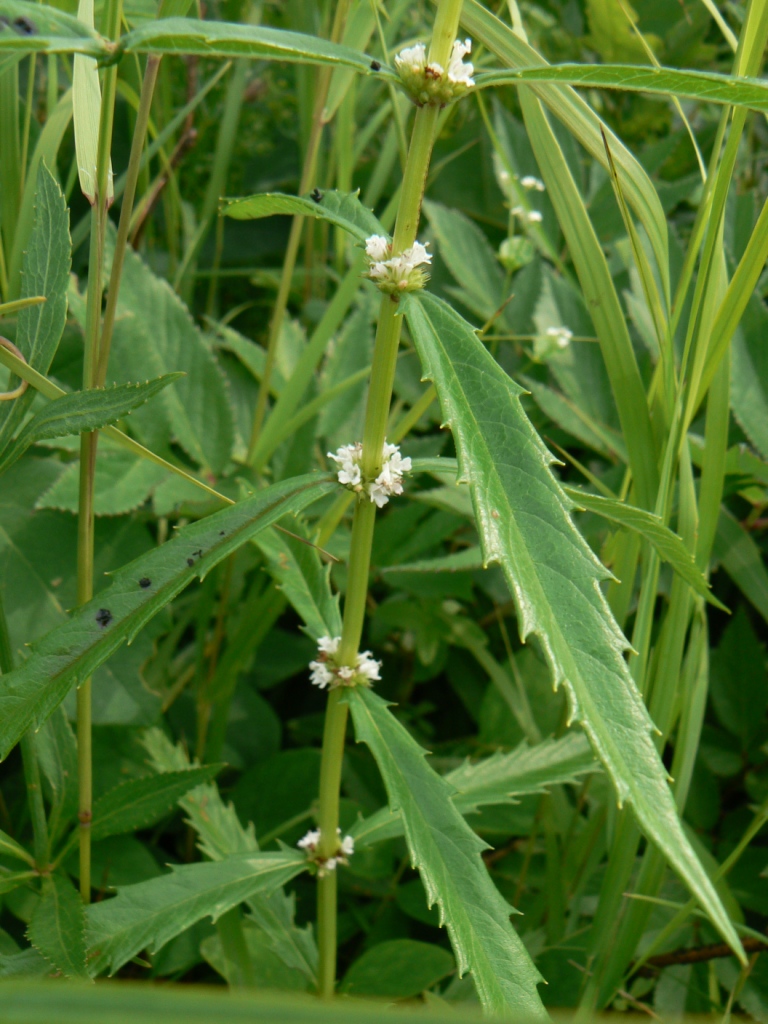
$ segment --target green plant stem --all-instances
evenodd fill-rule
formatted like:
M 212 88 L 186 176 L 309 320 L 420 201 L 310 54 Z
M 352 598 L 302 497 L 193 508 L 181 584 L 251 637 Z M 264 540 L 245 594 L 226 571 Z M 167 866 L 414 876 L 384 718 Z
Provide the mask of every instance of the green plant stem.
M 387 296 L 382 296 L 366 410 L 361 466 L 364 477 L 373 479 L 380 470 L 389 414 L 402 322 L 397 313 L 397 303 Z M 339 663 L 354 666 L 364 623 L 376 509 L 375 504 L 363 498 L 357 502 L 354 514 L 341 643 L 339 650 Z M 420 107 L 416 113 L 400 196 L 392 250 L 397 254 L 411 246 L 416 238 L 424 190 L 440 112 L 437 107 Z M 331 690 L 328 698 L 322 750 L 318 820 L 321 834 L 317 853 L 324 858 L 336 851 L 340 788 L 348 705 L 342 702 L 341 690 Z M 337 883 L 334 871 L 318 879 L 318 898 L 319 994 L 325 997 L 332 996 L 335 985 L 337 934 Z M 441 0 L 436 17 L 429 59 L 446 67 L 457 29 L 463 0 Z
M 272 375 L 275 364 L 279 339 L 286 310 L 301 239 L 305 217 L 295 216 L 292 222 L 277 295 L 269 329 L 265 363 L 255 408 L 247 461 L 252 462 L 266 414 Z M 318 156 L 325 120 L 323 115 L 331 79 L 332 68 L 321 67 L 318 72 L 317 84 L 310 135 L 305 155 L 299 189 L 301 196 L 310 190 L 316 173 Z M 338 0 L 330 38 L 332 42 L 339 42 L 344 30 L 351 0 Z
M 161 56 L 150 55 L 147 59 L 128 164 L 109 284 L 100 341 L 96 379 L 96 385 L 102 387 L 105 383 L 122 273 L 141 162 L 155 87 L 159 71 Z
M 96 195 L 92 208 L 83 368 L 83 388 L 88 389 L 97 386 L 101 313 L 103 256 L 107 222 L 110 158 L 118 68 L 110 66 L 105 73 L 99 125 Z M 84 903 L 90 902 L 91 888 L 92 762 L 92 725 L 91 682 L 90 678 L 83 681 L 77 692 L 78 790 L 78 811 L 80 850 L 80 892 Z M 93 500 L 98 432 L 81 434 L 78 518 L 77 572 L 77 598 L 80 605 L 87 603 L 93 595 L 94 528 Z M 107 16 L 108 37 L 115 40 L 119 34 L 122 17 L 122 0 L 112 0 Z

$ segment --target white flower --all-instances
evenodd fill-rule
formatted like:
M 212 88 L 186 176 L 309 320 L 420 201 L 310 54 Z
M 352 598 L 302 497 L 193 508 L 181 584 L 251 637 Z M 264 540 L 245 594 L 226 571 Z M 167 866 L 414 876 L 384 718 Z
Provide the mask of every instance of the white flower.
M 310 678 L 311 684 L 323 689 L 334 681 L 334 675 L 329 669 L 324 661 L 310 661 L 309 666 L 311 671 Z
M 342 841 L 341 846 L 341 850 L 345 858 L 352 856 L 354 853 L 354 838 L 348 834 Z
M 358 489 L 361 482 L 361 472 L 359 464 L 362 456 L 362 444 L 358 443 L 339 447 L 335 454 L 328 452 L 327 456 L 340 466 L 336 476 L 339 482 L 354 489 Z
M 302 849 L 313 851 L 315 850 L 320 840 L 321 835 L 320 830 L 310 830 L 303 838 L 298 841 L 297 846 Z
M 426 64 L 426 46 L 422 43 L 418 43 L 411 47 L 405 48 L 395 57 L 395 64 L 397 69 L 404 68 L 412 72 L 423 72 Z
M 373 658 L 370 651 L 365 651 L 357 654 L 356 669 L 357 673 L 370 681 L 377 681 L 381 679 L 380 672 L 381 663 Z
M 451 55 L 448 67 L 448 78 L 451 83 L 458 84 L 468 87 L 474 86 L 474 80 L 472 76 L 474 68 L 471 63 L 463 64 L 462 58 L 471 52 L 471 41 L 467 38 L 463 43 L 458 40 L 454 41 Z
M 511 209 L 512 215 L 517 217 L 521 220 L 528 223 L 539 223 L 544 219 L 540 211 L 534 210 L 529 211 L 521 206 L 517 206 Z
M 337 653 L 341 638 L 340 636 L 335 637 L 323 636 L 317 641 L 318 648 L 321 652 L 329 655 L 333 655 Z
M 329 458 L 338 464 L 337 478 L 340 483 L 358 492 L 365 491 L 371 500 L 380 508 L 386 505 L 392 494 L 399 495 L 403 493 L 402 478 L 404 473 L 411 471 L 412 465 L 410 457 L 403 457 L 398 446 L 384 442 L 382 450 L 382 468 L 375 480 L 365 483 L 362 477 L 361 463 L 362 457 L 362 445 L 358 443 L 339 447 L 336 453 L 327 453 Z M 409 258 L 423 262 L 431 259 L 424 246 L 417 243 L 409 252 Z M 335 650 L 324 653 L 336 653 Z
M 367 238 L 365 250 L 366 254 L 374 261 L 382 261 L 389 255 L 389 242 L 385 236 L 374 235 Z
M 340 666 L 337 670 L 336 674 L 339 679 L 346 682 L 350 681 L 355 676 L 356 670 L 349 666 Z
M 546 331 L 546 335 L 554 340 L 559 348 L 564 349 L 569 345 L 573 337 L 573 333 L 568 328 L 563 326 L 557 327 L 549 327 Z
M 425 245 L 415 240 L 412 246 L 403 252 L 401 258 L 411 269 L 420 265 L 427 264 L 431 264 L 432 259 L 432 255 L 427 252 Z
M 535 190 L 541 192 L 545 191 L 545 185 L 541 180 L 533 176 L 528 175 L 523 177 L 520 181 L 521 186 L 528 190 Z

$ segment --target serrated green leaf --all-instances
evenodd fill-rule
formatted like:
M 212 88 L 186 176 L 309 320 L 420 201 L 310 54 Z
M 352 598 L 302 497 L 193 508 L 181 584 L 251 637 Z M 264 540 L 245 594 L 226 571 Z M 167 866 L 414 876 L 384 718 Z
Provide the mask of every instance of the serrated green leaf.
M 169 478 L 169 472 L 161 466 L 135 455 L 131 452 L 113 447 L 106 443 L 100 443 L 97 453 L 93 500 L 94 515 L 98 517 L 122 515 L 139 507 L 149 498 L 162 482 Z M 79 505 L 79 458 L 67 465 L 52 485 L 38 499 L 34 507 L 41 509 L 48 508 L 77 513 Z
M 27 934 L 30 941 L 42 956 L 66 977 L 76 979 L 89 979 L 86 964 L 83 903 L 69 880 L 55 873 L 44 880 L 41 897 L 37 903 L 29 925 Z
M 362 242 L 375 233 L 388 238 L 388 234 L 373 213 L 359 201 L 359 191 L 350 193 L 328 190 L 316 201 L 310 197 L 301 197 L 278 193 L 265 193 L 237 199 L 226 200 L 222 207 L 222 213 L 235 219 L 244 220 L 256 219 L 280 214 L 306 216 L 322 219 L 342 228 Z
M 368 949 L 351 965 L 340 986 L 340 991 L 346 994 L 391 999 L 403 999 L 415 997 L 436 984 L 455 970 L 454 959 L 447 950 L 434 944 L 405 939 L 395 939 L 379 943 Z
M 104 58 L 109 52 L 106 41 L 76 18 L 53 7 L 23 0 L 0 0 L 0 18 L 7 19 L 7 23 L 0 22 L 0 54 L 11 53 L 21 55 L 34 52 L 53 53 L 81 53 L 96 58 Z
M 223 372 L 187 308 L 165 280 L 155 275 L 141 258 L 129 247 L 126 253 L 110 360 L 110 378 L 116 381 L 141 379 L 151 372 L 154 376 L 182 370 L 186 375 L 164 393 L 153 408 L 136 410 L 132 422 L 138 438 L 154 450 L 174 439 L 201 466 L 217 474 L 227 466 L 234 443 L 234 423 Z M 158 416 L 161 408 L 165 410 L 165 418 Z
M 338 597 L 332 594 L 330 584 L 330 566 L 323 566 L 316 548 L 312 546 L 308 536 L 304 541 L 275 530 L 271 529 L 261 532 L 256 543 L 268 560 L 269 570 L 290 603 L 301 617 L 311 635 L 316 639 L 325 635 L 333 637 L 341 635 L 341 618 L 338 605 Z M 299 537 L 305 532 L 297 522 L 284 525 Z
M 545 67 L 480 72 L 476 77 L 476 86 L 480 88 L 535 82 L 562 84 L 587 88 L 603 88 L 675 96 L 686 99 L 745 107 L 760 111 L 768 111 L 768 85 L 763 79 L 731 76 L 707 71 L 683 70 L 664 67 L 612 64 L 565 64 Z
M 197 787 L 180 799 L 179 804 L 187 815 L 187 821 L 199 837 L 199 848 L 209 859 L 217 861 L 236 853 L 258 852 L 259 848 L 252 823 L 247 828 L 243 827 L 232 804 L 225 805 L 215 783 Z M 247 901 L 253 919 L 268 937 L 272 949 L 288 967 L 300 971 L 314 988 L 316 981 L 318 952 L 310 927 L 300 928 L 295 925 L 295 902 L 293 897 L 278 889 L 270 894 L 250 897 Z M 161 730 L 155 728 L 145 731 L 142 742 L 149 753 L 154 767 L 160 772 L 177 771 L 189 768 L 189 758 L 180 745 L 174 746 Z
M 121 39 L 120 48 L 122 52 L 166 54 L 187 54 L 205 57 L 241 57 L 346 67 L 365 74 L 372 73 L 371 58 L 345 46 L 319 37 L 263 26 L 181 18 L 170 18 L 147 23 L 128 33 Z M 381 65 L 376 76 L 400 81 L 394 72 Z
M 385 576 L 396 575 L 400 573 L 428 573 L 451 572 L 474 570 L 483 568 L 483 561 L 481 549 L 477 546 L 472 546 L 452 554 L 413 562 L 381 567 L 380 572 Z
M 59 830 L 64 828 L 77 811 L 78 799 L 77 744 L 72 728 L 63 708 L 59 708 L 40 728 L 35 738 L 35 750 L 41 770 L 50 788 L 50 799 L 51 807 L 48 821 L 51 840 L 55 843 L 58 838 Z
M 97 800 L 93 806 L 92 839 L 96 840 L 148 827 L 156 823 L 172 811 L 183 795 L 193 788 L 212 779 L 221 769 L 223 765 L 204 765 L 158 775 L 153 775 L 130 780 L 110 790 Z
M 520 379 L 544 413 L 559 426 L 578 440 L 609 458 L 619 457 L 626 464 L 627 457 L 626 446 L 620 433 L 595 420 L 577 403 L 545 384 L 521 374 Z
M 425 752 L 390 712 L 385 701 L 365 687 L 350 690 L 348 700 L 358 741 L 368 744 L 385 782 L 391 811 L 401 813 L 412 863 L 420 872 L 430 906 L 437 903 L 451 940 L 460 975 L 470 970 L 483 1007 L 489 1012 L 512 1012 L 531 1019 L 548 1019 L 535 988 L 541 979 L 509 919 L 511 909 L 495 887 L 480 856 L 485 844 L 473 833 L 452 802 L 452 787 L 426 764 Z
M 299 512 L 317 499 L 333 491 L 337 485 L 323 477 L 313 474 L 276 484 L 235 505 L 179 530 L 173 539 L 113 573 L 110 586 L 95 599 L 77 609 L 70 620 L 35 644 L 25 664 L 0 678 L 0 748 L 4 757 L 29 726 L 38 727 L 62 701 L 73 685 L 90 676 L 121 644 L 134 638 L 143 625 L 195 578 L 201 578 L 232 551 L 287 514 Z
M 307 858 L 297 850 L 278 853 L 251 852 L 233 855 L 225 859 L 175 867 L 171 873 L 130 886 L 119 887 L 117 896 L 89 906 L 86 911 L 86 941 L 89 953 L 89 970 L 95 975 L 108 967 L 112 973 L 144 949 L 154 951 L 198 921 L 209 916 L 215 920 L 228 910 L 255 895 L 268 892 L 286 883 L 306 869 Z
M 24 427 L 0 461 L 0 472 L 4 471 L 32 445 L 40 441 L 95 430 L 119 420 L 147 401 L 183 374 L 176 373 L 167 375 L 142 383 L 117 385 L 103 389 L 74 392 L 53 400 L 31 419 Z
M 509 753 L 495 753 L 491 757 L 475 762 L 468 761 L 445 776 L 447 782 L 458 791 L 453 801 L 462 814 L 468 814 L 485 805 L 515 802 L 514 798 L 524 795 L 547 792 L 551 786 L 575 781 L 582 775 L 601 770 L 585 735 L 573 732 L 565 734 L 561 739 L 548 739 L 531 747 L 525 741 Z
M 554 784 L 572 782 L 585 773 L 600 770 L 600 764 L 596 762 L 587 738 L 582 734 L 573 732 L 557 740 L 549 739 L 531 747 L 525 742 L 509 753 L 498 753 L 474 763 L 467 760 L 463 765 L 444 776 L 454 790 L 452 800 L 462 814 L 471 814 L 482 806 L 517 802 L 516 797 L 546 792 Z M 350 830 L 358 848 L 403 835 L 402 817 L 386 807 L 366 818 L 356 821 Z
M 716 564 L 719 563 L 744 595 L 760 613 L 765 621 L 768 622 L 768 575 L 761 550 L 750 535 L 740 524 L 725 506 L 722 506 L 718 520 L 715 541 L 713 547 L 713 558 Z
M 624 528 L 633 530 L 646 539 L 655 549 L 662 560 L 666 561 L 695 592 L 723 611 L 728 609 L 712 594 L 708 581 L 697 567 L 694 559 L 681 538 L 665 525 L 659 516 L 618 500 L 592 494 L 579 488 L 565 486 L 564 491 L 579 507 L 592 512 Z
M 24 251 L 21 280 L 21 297 L 45 296 L 46 302 L 23 309 L 18 314 L 16 344 L 31 367 L 43 374 L 48 372 L 66 323 L 67 292 L 71 262 L 71 248 L 69 234 L 69 220 L 66 202 L 57 182 L 42 161 L 38 169 L 34 225 Z M 4 450 L 29 409 L 36 393 L 31 387 L 14 402 L 0 402 L 0 451 Z M 8 388 L 15 388 L 19 378 L 11 377 Z M 36 4 L 32 5 L 37 12 L 43 8 Z
M 572 721 L 580 721 L 613 782 L 620 803 L 630 802 L 645 834 L 656 843 L 693 892 L 729 944 L 740 951 L 739 939 L 712 885 L 683 832 L 662 762 L 651 737 L 653 725 L 623 658 L 627 643 L 611 614 L 599 587 L 608 574 L 571 522 L 572 504 L 549 469 L 554 460 L 522 411 L 519 396 L 523 390 L 507 376 L 478 339 L 471 327 L 442 301 L 426 294 L 405 299 L 405 315 L 426 376 L 435 382 L 444 419 L 453 431 L 463 478 L 469 482 L 485 559 L 501 563 L 516 603 L 521 640 L 536 635 L 557 685 L 564 684 L 570 700 Z

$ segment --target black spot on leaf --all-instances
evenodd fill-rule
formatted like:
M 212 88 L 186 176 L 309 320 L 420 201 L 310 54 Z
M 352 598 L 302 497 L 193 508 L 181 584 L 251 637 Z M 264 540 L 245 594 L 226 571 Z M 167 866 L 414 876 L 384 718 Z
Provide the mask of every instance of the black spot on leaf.
M 318 188 L 315 188 L 310 195 L 310 197 L 315 203 L 319 203 L 322 199 L 322 194 Z
M 194 560 L 191 556 L 186 559 L 188 567 L 193 567 L 194 565 Z
M 151 585 L 151 579 L 148 577 L 144 577 L 139 580 L 139 586 L 143 589 L 148 589 Z
M 371 69 L 372 70 L 377 72 L 381 69 L 381 65 L 378 61 L 374 60 L 372 60 L 370 65 Z
M 98 625 L 103 628 L 107 626 L 112 620 L 113 616 L 110 610 L 103 608 L 96 613 L 95 619 Z
M 31 36 L 37 34 L 37 29 L 30 19 L 22 16 L 15 19 L 13 23 L 13 27 L 18 34 L 24 36 Z

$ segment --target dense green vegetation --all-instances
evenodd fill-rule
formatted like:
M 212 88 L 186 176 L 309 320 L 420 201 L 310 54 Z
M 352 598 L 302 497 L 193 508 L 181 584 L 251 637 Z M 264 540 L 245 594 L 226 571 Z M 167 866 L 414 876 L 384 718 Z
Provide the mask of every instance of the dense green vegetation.
M 766 167 L 768 0 L 540 0 L 280 0 L 62 2 L 60 6 L 0 0 L 0 512 L 0 999 L 9 1020 L 318 1020 L 356 1010 L 308 998 L 340 995 L 546 1020 L 548 1011 L 568 1007 L 583 1022 L 597 1010 L 768 1015 L 768 717 L 766 536 L 768 500 L 768 179 Z M 241 990 L 226 1005 L 191 982 Z

